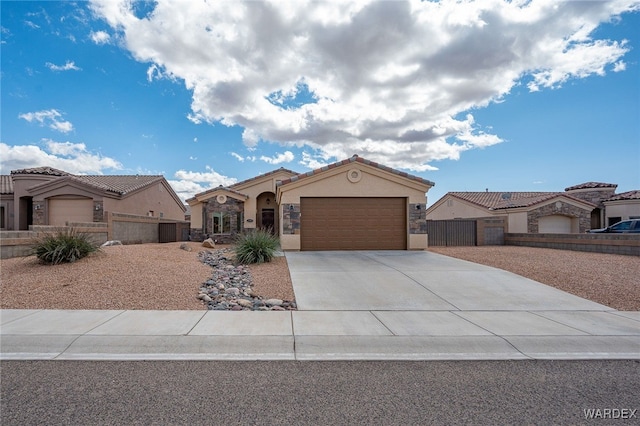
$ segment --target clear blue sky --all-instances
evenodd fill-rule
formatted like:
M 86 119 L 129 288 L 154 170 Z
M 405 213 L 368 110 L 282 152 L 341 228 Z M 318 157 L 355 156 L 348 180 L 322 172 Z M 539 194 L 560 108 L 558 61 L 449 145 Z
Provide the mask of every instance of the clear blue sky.
M 334 3 L 202 2 L 198 1 L 120 2 L 109 0 L 85 2 L 2 1 L 0 172 L 46 165 L 79 174 L 163 174 L 183 199 L 220 184 L 225 185 L 282 167 L 301 172 L 350 157 L 355 154 L 436 182 L 428 194 L 430 205 L 449 191 L 558 191 L 591 180 L 618 184 L 618 193 L 640 188 L 640 2 L 504 2 L 496 0 L 477 2 L 408 2 Z

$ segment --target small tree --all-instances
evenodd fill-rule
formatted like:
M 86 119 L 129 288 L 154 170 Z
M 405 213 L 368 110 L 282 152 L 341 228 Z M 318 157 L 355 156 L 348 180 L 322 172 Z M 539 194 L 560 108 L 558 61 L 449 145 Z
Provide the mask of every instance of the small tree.
M 87 234 L 81 233 L 74 228 L 64 228 L 43 235 L 35 239 L 31 249 L 30 256 L 36 256 L 42 263 L 54 265 L 62 263 L 70 263 L 89 255 L 100 250 L 99 246 L 93 242 Z
M 242 264 L 263 263 L 271 261 L 279 247 L 279 241 L 278 237 L 273 235 L 270 230 L 259 229 L 240 234 L 237 238 L 234 247 L 235 256 L 237 261 Z

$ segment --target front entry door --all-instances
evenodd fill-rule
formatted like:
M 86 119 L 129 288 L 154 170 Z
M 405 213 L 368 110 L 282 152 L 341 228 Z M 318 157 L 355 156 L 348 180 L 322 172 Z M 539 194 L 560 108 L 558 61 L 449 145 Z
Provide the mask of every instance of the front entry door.
M 270 232 L 275 232 L 274 225 L 275 224 L 274 219 L 274 209 L 262 209 L 261 218 L 261 227 L 265 229 L 269 229 L 272 231 Z

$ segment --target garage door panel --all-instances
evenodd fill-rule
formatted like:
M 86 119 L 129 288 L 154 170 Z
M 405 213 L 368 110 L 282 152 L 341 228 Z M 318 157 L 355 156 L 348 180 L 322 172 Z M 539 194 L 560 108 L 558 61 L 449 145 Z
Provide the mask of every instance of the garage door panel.
M 385 249 L 406 249 L 406 198 L 301 198 L 301 250 L 362 250 Z
M 75 198 L 70 199 L 58 198 L 56 199 L 50 199 L 48 203 L 49 215 L 49 225 L 56 226 L 65 226 L 66 222 L 93 222 L 93 200 L 88 198 Z

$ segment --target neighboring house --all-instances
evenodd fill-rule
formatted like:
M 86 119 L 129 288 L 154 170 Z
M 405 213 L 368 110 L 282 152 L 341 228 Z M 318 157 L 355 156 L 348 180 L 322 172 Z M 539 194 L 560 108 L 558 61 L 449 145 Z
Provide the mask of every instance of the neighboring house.
M 105 222 L 105 212 L 149 216 L 172 220 L 185 221 L 185 207 L 175 192 L 163 176 L 119 175 L 75 175 L 49 167 L 39 167 L 12 171 L 10 175 L 0 175 L 0 206 L 3 230 L 28 230 L 30 225 L 40 225 L 63 226 L 68 222 Z
M 301 175 L 282 168 L 227 187 L 218 187 L 196 195 L 187 201 L 191 208 L 191 234 L 193 240 L 211 237 L 222 242 L 228 242 L 239 232 L 256 228 L 271 229 L 280 236 L 282 250 L 310 250 L 425 249 L 427 244 L 425 208 L 426 193 L 435 183 L 395 170 L 357 156 L 347 159 Z
M 640 219 L 640 190 L 634 190 L 615 195 L 604 201 L 603 203 L 605 211 L 605 218 L 606 222 L 602 226 L 610 226 L 622 220 L 635 219 Z
M 617 185 L 597 182 L 589 182 L 566 188 L 564 192 L 449 192 L 427 209 L 427 220 L 442 220 L 499 216 L 508 217 L 508 232 L 515 233 L 581 233 L 604 226 L 613 220 L 617 221 L 640 215 L 640 199 L 637 191 L 615 195 Z

